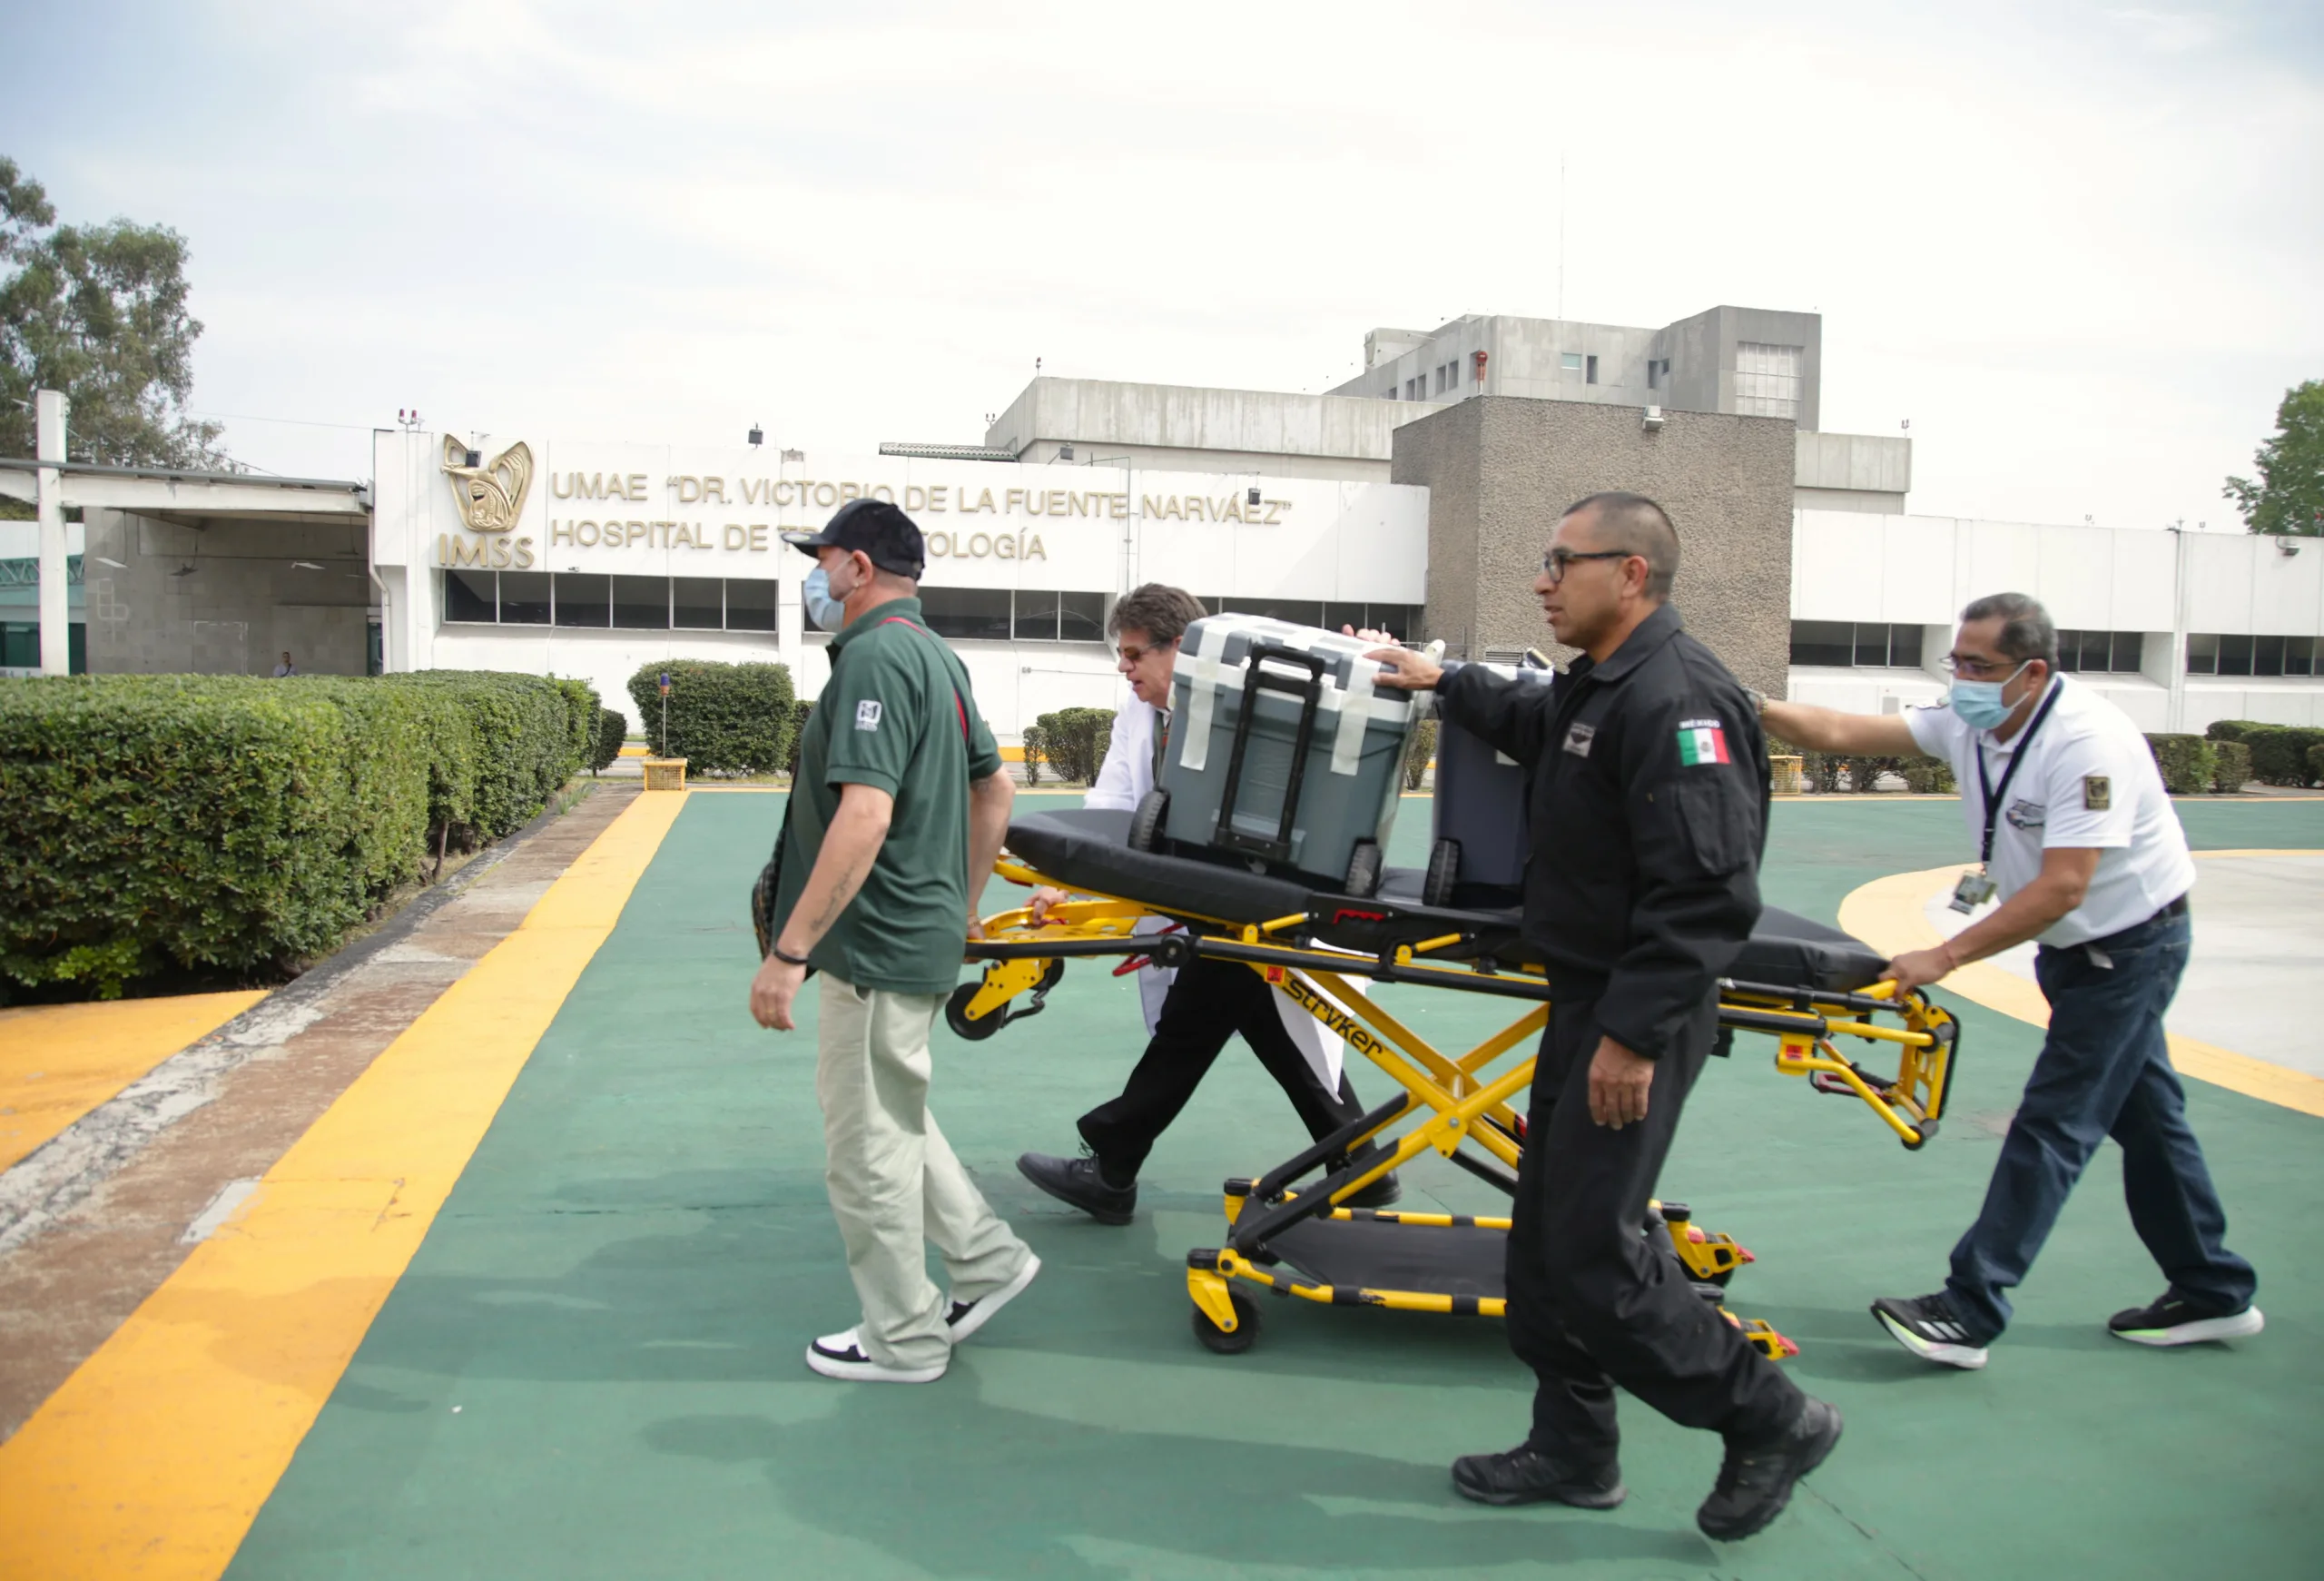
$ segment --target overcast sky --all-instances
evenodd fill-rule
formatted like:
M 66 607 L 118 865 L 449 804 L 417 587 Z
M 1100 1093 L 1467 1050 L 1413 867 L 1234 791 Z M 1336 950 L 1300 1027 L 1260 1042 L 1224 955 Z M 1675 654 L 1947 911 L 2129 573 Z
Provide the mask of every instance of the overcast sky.
M 2237 525 L 2220 480 L 2249 467 L 2285 387 L 2324 371 L 2324 8 L 2313 2 L 2175 9 L 2093 5 L 425 5 L 1 4 L 9 41 L 0 141 L 71 219 L 162 222 L 187 236 L 200 341 L 194 409 L 227 418 L 231 453 L 280 473 L 369 476 L 370 429 L 417 405 L 435 428 L 733 443 L 756 420 L 779 445 L 862 453 L 883 440 L 976 440 L 1034 372 L 1311 391 L 1354 375 L 1367 329 L 1502 312 L 1656 326 L 1723 301 L 1823 313 L 1825 429 L 1912 435 L 1915 512 L 2123 526 Z

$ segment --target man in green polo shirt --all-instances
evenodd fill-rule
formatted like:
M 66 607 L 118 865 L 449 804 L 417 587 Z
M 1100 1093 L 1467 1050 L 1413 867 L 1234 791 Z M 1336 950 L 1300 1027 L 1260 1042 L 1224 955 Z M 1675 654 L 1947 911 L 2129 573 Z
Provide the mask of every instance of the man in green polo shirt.
M 842 606 L 844 624 L 829 647 L 832 673 L 805 728 L 779 852 L 773 947 L 751 985 L 751 1012 L 763 1027 L 793 1030 L 794 1001 L 811 968 L 821 973 L 817 1094 L 825 1119 L 828 1187 L 863 1314 L 857 1328 L 814 1340 L 807 1365 L 825 1376 L 862 1380 L 928 1383 L 945 1372 L 951 1346 L 977 1330 L 1036 1277 L 1039 1259 L 992 1211 L 954 1156 L 927 1106 L 931 1027 L 960 972 L 964 935 L 1005 835 L 1014 790 L 958 657 L 924 626 L 916 586 L 926 555 L 921 533 L 901 509 L 881 500 L 852 500 L 818 533 L 783 536 L 818 561 L 809 604 Z M 923 1240 L 938 1247 L 950 1282 L 949 1296 L 927 1277 Z

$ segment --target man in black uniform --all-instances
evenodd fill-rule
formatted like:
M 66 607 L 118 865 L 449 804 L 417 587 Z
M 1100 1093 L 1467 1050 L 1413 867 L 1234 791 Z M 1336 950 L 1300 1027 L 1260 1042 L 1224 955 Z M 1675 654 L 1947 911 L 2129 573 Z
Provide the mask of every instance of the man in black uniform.
M 1508 1326 L 1512 1348 L 1539 1378 L 1531 1436 L 1514 1450 L 1456 1461 L 1452 1480 L 1465 1497 L 1502 1506 L 1551 1499 L 1597 1509 L 1622 1501 L 1613 1388 L 1616 1383 L 1679 1423 L 1721 1433 L 1726 1460 L 1697 1520 L 1709 1537 L 1738 1539 L 1764 1528 L 1839 1439 L 1839 1413 L 1804 1394 L 1695 1291 L 1680 1263 L 1641 1238 L 1647 1206 L 1687 1098 L 1716 1034 L 1716 980 L 1729 969 L 1760 911 L 1756 873 L 1765 837 L 1768 765 L 1751 697 L 1666 603 L 1679 562 L 1678 538 L 1660 507 L 1638 495 L 1602 492 L 1578 502 L 1559 521 L 1534 588 L 1558 640 L 1584 651 L 1550 689 L 1507 684 L 1479 666 L 1447 670 L 1400 648 L 1374 654 L 1406 688 L 1436 687 L 1442 714 L 1526 767 L 1532 843 L 1524 889 L 1523 938 L 1547 969 L 1555 1001 L 1538 1059 L 1507 1256 Z

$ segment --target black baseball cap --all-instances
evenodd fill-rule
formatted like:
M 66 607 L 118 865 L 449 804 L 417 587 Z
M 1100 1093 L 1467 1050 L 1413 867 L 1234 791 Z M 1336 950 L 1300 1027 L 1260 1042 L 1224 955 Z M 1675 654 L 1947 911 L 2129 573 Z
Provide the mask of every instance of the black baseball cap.
M 856 499 L 841 506 L 820 532 L 785 531 L 783 539 L 812 558 L 822 547 L 837 547 L 846 550 L 863 552 L 876 567 L 896 575 L 919 579 L 924 568 L 926 555 L 924 536 L 905 512 L 891 502 L 873 499 Z

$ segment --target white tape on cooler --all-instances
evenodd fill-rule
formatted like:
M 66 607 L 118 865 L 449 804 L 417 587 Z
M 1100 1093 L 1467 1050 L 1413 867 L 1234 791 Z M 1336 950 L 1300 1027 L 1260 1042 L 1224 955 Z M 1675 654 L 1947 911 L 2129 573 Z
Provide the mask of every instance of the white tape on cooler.
M 1374 697 L 1374 683 L 1379 668 L 1378 664 L 1359 656 L 1351 659 L 1349 678 L 1342 699 L 1331 760 L 1331 773 L 1350 776 L 1356 775 L 1365 735 L 1373 716 L 1370 705 Z
M 1225 622 L 1204 621 L 1195 653 L 1195 673 L 1190 685 L 1187 720 L 1178 759 L 1181 767 L 1199 773 L 1206 767 L 1216 695 L 1221 678 L 1223 656 L 1228 636 Z

